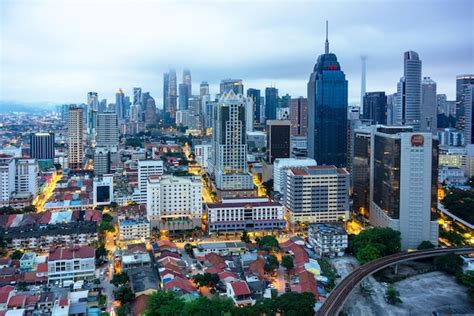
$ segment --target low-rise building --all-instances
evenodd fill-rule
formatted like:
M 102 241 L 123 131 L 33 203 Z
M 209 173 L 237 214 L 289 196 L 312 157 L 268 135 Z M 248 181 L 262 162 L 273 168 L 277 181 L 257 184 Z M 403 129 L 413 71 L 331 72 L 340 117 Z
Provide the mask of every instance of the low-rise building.
M 320 256 L 324 256 L 329 257 L 339 256 L 343 255 L 345 250 L 348 246 L 348 235 L 343 226 L 342 223 L 315 223 L 308 226 L 308 240 L 310 245 L 314 247 L 314 251 Z
M 119 240 L 123 242 L 126 241 L 140 240 L 143 241 L 149 239 L 150 235 L 150 224 L 148 220 L 144 217 L 131 218 L 125 217 L 119 217 L 118 234 Z
M 205 255 L 211 253 L 215 253 L 221 255 L 239 255 L 243 254 L 246 250 L 246 244 L 243 242 L 214 242 L 212 243 L 202 243 L 198 244 L 197 248 L 194 249 L 195 253 L 197 256 L 201 255 Z
M 90 280 L 95 278 L 95 248 L 88 246 L 83 247 L 65 248 L 55 248 L 50 251 L 48 259 L 48 283 L 51 284 L 61 283 L 65 281 Z
M 277 202 L 273 202 L 266 198 L 240 198 L 236 199 L 223 199 L 221 203 L 206 204 L 208 225 L 209 233 L 233 233 L 247 231 L 247 232 L 272 231 L 284 230 L 286 224 L 284 220 L 284 209 L 283 205 Z
M 236 281 L 234 282 L 226 283 L 226 296 L 233 300 L 235 305 L 240 306 L 252 305 L 256 302 L 251 298 L 251 292 L 248 285 L 246 281 Z

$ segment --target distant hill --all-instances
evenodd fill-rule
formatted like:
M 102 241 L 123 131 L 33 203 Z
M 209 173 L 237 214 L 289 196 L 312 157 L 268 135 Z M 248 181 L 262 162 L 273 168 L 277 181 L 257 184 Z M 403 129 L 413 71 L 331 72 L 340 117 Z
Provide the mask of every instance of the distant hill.
M 55 106 L 59 104 L 48 102 L 28 102 L 8 101 L 0 101 L 0 113 L 21 112 L 33 112 L 31 113 L 38 112 L 48 110 L 54 110 Z

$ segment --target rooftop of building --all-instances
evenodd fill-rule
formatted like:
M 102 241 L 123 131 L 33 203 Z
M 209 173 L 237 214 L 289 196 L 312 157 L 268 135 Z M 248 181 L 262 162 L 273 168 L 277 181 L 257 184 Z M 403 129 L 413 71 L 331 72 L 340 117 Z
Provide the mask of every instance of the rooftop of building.
M 95 248 L 90 246 L 82 246 L 84 247 L 79 247 L 67 248 L 63 247 L 50 250 L 49 255 L 49 261 L 66 260 L 76 259 L 95 258 Z
M 321 234 L 326 235 L 347 235 L 347 233 L 342 223 L 311 223 L 313 224 L 309 224 L 309 229 Z
M 336 166 L 332 165 L 321 165 L 319 166 L 310 166 L 300 169 L 301 168 L 295 169 L 290 169 L 290 171 L 293 175 L 298 176 L 311 176 L 315 175 L 336 174 L 349 175 L 349 174 L 346 169 L 342 168 L 337 168 Z

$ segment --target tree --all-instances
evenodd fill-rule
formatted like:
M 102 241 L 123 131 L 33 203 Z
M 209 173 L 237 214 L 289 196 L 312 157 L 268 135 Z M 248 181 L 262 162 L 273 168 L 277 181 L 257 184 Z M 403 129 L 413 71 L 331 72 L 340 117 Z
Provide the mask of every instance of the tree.
M 312 293 L 307 292 L 301 293 L 289 292 L 282 295 L 275 299 L 275 306 L 277 310 L 286 316 L 314 316 L 314 306 L 316 302 L 315 298 Z
M 20 291 L 26 291 L 27 289 L 27 283 L 23 281 L 21 281 L 17 283 L 17 290 Z
M 150 295 L 148 299 L 147 309 L 145 314 L 148 316 L 167 316 L 180 315 L 185 305 L 183 301 L 177 297 L 176 293 L 172 292 L 164 291 L 158 291 Z
M 372 244 L 367 244 L 367 245 L 359 249 L 356 255 L 356 257 L 360 263 L 361 264 L 365 264 L 374 260 L 381 258 L 381 256 L 380 252 L 378 248 Z
M 130 314 L 131 309 L 129 303 L 121 305 L 118 309 L 117 307 L 116 314 L 118 316 L 129 316 Z
M 202 287 L 206 286 L 210 287 L 214 287 L 218 284 L 220 280 L 217 274 L 213 274 L 205 272 L 206 273 L 201 274 L 197 274 L 192 277 L 194 282 L 198 287 Z
M 143 146 L 139 138 L 127 138 L 125 144 L 125 146 L 136 147 L 143 147 Z
M 434 246 L 430 241 L 422 241 L 417 248 L 418 250 L 422 250 L 431 249 L 435 248 L 435 244 Z
M 434 260 L 434 264 L 437 269 L 452 275 L 456 275 L 460 273 L 461 273 L 462 269 L 463 260 L 462 259 L 459 255 L 453 254 L 447 254 L 445 255 L 436 257 Z
M 402 303 L 402 301 L 399 297 L 399 293 L 391 284 L 387 289 L 385 295 L 386 299 L 388 303 L 394 305 L 400 303 Z
M 470 210 L 474 210 L 474 190 L 469 190 L 455 189 L 449 189 L 441 202 L 450 212 L 459 217 L 467 221 L 472 224 L 474 224 L 474 213 Z
M 121 286 L 119 289 L 113 292 L 115 299 L 121 302 L 121 304 L 125 304 L 129 303 L 134 299 L 134 295 L 130 287 L 126 286 Z
M 115 232 L 115 228 L 111 223 L 106 221 L 102 221 L 99 226 L 98 228 L 98 232 L 101 234 L 106 234 L 104 233 L 109 232 L 114 233 Z
M 102 222 L 107 222 L 109 223 L 113 221 L 113 216 L 107 213 L 106 213 L 102 215 Z
M 399 252 L 401 248 L 401 243 L 400 232 L 394 230 L 390 228 L 385 228 L 376 227 L 364 230 L 359 234 L 350 239 L 349 246 L 350 251 L 357 257 L 365 258 L 370 260 L 364 260 L 364 262 L 368 262 L 374 259 L 376 254 L 378 253 L 378 257 L 382 257 Z M 359 255 L 358 252 L 365 248 L 363 254 Z M 369 244 L 371 248 L 366 248 Z M 374 247 L 378 251 L 373 251 Z
M 101 262 L 102 262 L 104 258 L 106 258 L 108 254 L 108 250 L 106 249 L 104 244 L 100 244 L 96 249 L 95 255 L 96 257 L 96 261 Z
M 284 255 L 282 258 L 281 265 L 287 270 L 288 274 L 290 270 L 294 268 L 294 264 L 293 257 L 289 255 Z
M 467 271 L 458 277 L 458 279 L 460 282 L 461 283 L 468 287 L 467 293 L 471 301 L 474 301 L 474 271 Z
M 124 285 L 128 283 L 129 279 L 128 275 L 125 273 L 115 273 L 111 281 L 111 283 L 117 287 Z
M 23 212 L 26 213 L 35 213 L 37 209 L 36 210 L 36 206 L 32 205 L 28 205 L 30 206 L 26 206 L 23 208 Z
M 272 250 L 276 251 L 280 249 L 278 241 L 274 236 L 268 235 L 266 236 L 264 236 L 258 240 L 258 245 L 260 249 L 268 251 Z
M 15 252 L 14 250 L 10 256 L 11 259 L 13 260 L 17 260 L 21 259 L 21 258 L 24 253 L 24 251 L 20 250 L 15 250 Z
M 271 254 L 267 256 L 265 265 L 264 266 L 264 270 L 269 273 L 273 272 L 279 267 L 279 263 L 277 258 L 275 255 Z
M 211 299 L 204 297 L 200 297 L 185 304 L 182 313 L 183 315 L 204 316 L 219 316 L 228 313 L 232 313 L 232 315 L 235 315 L 234 311 L 236 310 L 232 301 L 227 298 L 223 298 L 216 296 Z
M 243 231 L 240 238 L 242 242 L 249 243 L 251 243 L 250 237 L 249 236 L 247 232 L 248 231 Z
M 193 250 L 194 246 L 192 244 L 188 243 L 187 242 L 184 246 L 184 249 L 187 254 L 192 257 L 194 257 Z

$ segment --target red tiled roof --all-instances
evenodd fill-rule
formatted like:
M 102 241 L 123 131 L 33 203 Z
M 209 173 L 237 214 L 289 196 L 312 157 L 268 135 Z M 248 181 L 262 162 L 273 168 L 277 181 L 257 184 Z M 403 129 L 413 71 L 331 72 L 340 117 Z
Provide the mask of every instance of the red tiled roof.
M 223 270 L 218 268 L 214 266 L 206 268 L 205 272 L 213 274 L 217 274 L 223 271 Z
M 44 212 L 39 220 L 40 225 L 41 224 L 44 224 L 45 225 L 49 223 L 51 219 L 51 212 Z
M 219 273 L 218 272 L 219 279 L 222 280 L 226 279 L 227 278 L 232 278 L 237 279 L 237 277 L 234 273 L 227 271 L 223 271 Z
M 44 273 L 48 271 L 48 266 L 46 262 L 44 263 L 39 263 L 37 266 L 37 273 Z
M 196 292 L 196 289 L 190 280 L 181 278 L 179 277 L 175 277 L 174 279 L 164 284 L 164 288 L 169 290 L 172 289 L 177 288 L 185 292 L 189 293 Z
M 180 259 L 180 255 L 176 253 L 170 252 L 165 252 L 161 253 L 158 259 L 158 261 L 160 261 L 165 258 L 174 258 L 179 260 Z
M 248 269 L 251 272 L 258 275 L 259 279 L 263 279 L 264 278 L 265 270 L 264 272 L 265 260 L 261 257 L 259 256 L 255 261 L 251 262 Z
M 301 293 L 305 292 L 309 292 L 313 294 L 316 298 L 318 298 L 317 285 L 316 279 L 312 273 L 306 270 L 305 270 L 299 273 L 299 283 L 291 286 L 292 290 L 293 291 Z
M 94 258 L 95 256 L 95 248 L 94 248 L 90 246 L 82 246 L 84 247 L 66 248 L 57 248 L 53 250 L 50 251 L 48 260 L 50 261 L 63 260 L 67 260 L 79 258 Z
M 6 285 L 0 288 L 0 293 L 10 293 L 14 288 L 15 287 L 10 285 Z
M 24 305 L 26 299 L 26 295 L 15 295 L 11 297 L 8 303 L 8 306 L 9 308 L 16 307 L 22 308 Z
M 170 241 L 166 240 L 159 240 L 157 243 L 158 247 L 161 248 L 177 248 L 176 244 Z
M 230 284 L 233 290 L 235 296 L 239 296 L 250 295 L 251 293 L 247 283 L 244 281 L 237 281 L 230 283 Z
M 127 250 L 129 253 L 146 252 L 147 252 L 147 249 L 145 244 L 143 243 L 140 243 L 136 244 L 130 244 L 127 246 Z
M 68 306 L 69 304 L 69 300 L 66 298 L 61 298 L 59 301 L 59 306 L 61 307 Z
M 134 313 L 134 315 L 142 315 L 146 309 L 147 307 L 148 297 L 149 296 L 145 294 L 141 294 L 135 298 L 132 304 L 132 308 Z
M 0 293 L 0 304 L 6 304 L 8 302 L 9 294 L 11 293 L 7 292 L 4 292 Z
M 26 298 L 26 304 L 27 306 L 36 305 L 36 304 L 39 300 L 39 296 L 37 295 L 28 295 Z
M 221 270 L 225 269 L 227 266 L 224 259 L 220 256 L 214 253 L 210 253 L 205 255 L 206 260 L 213 266 Z

